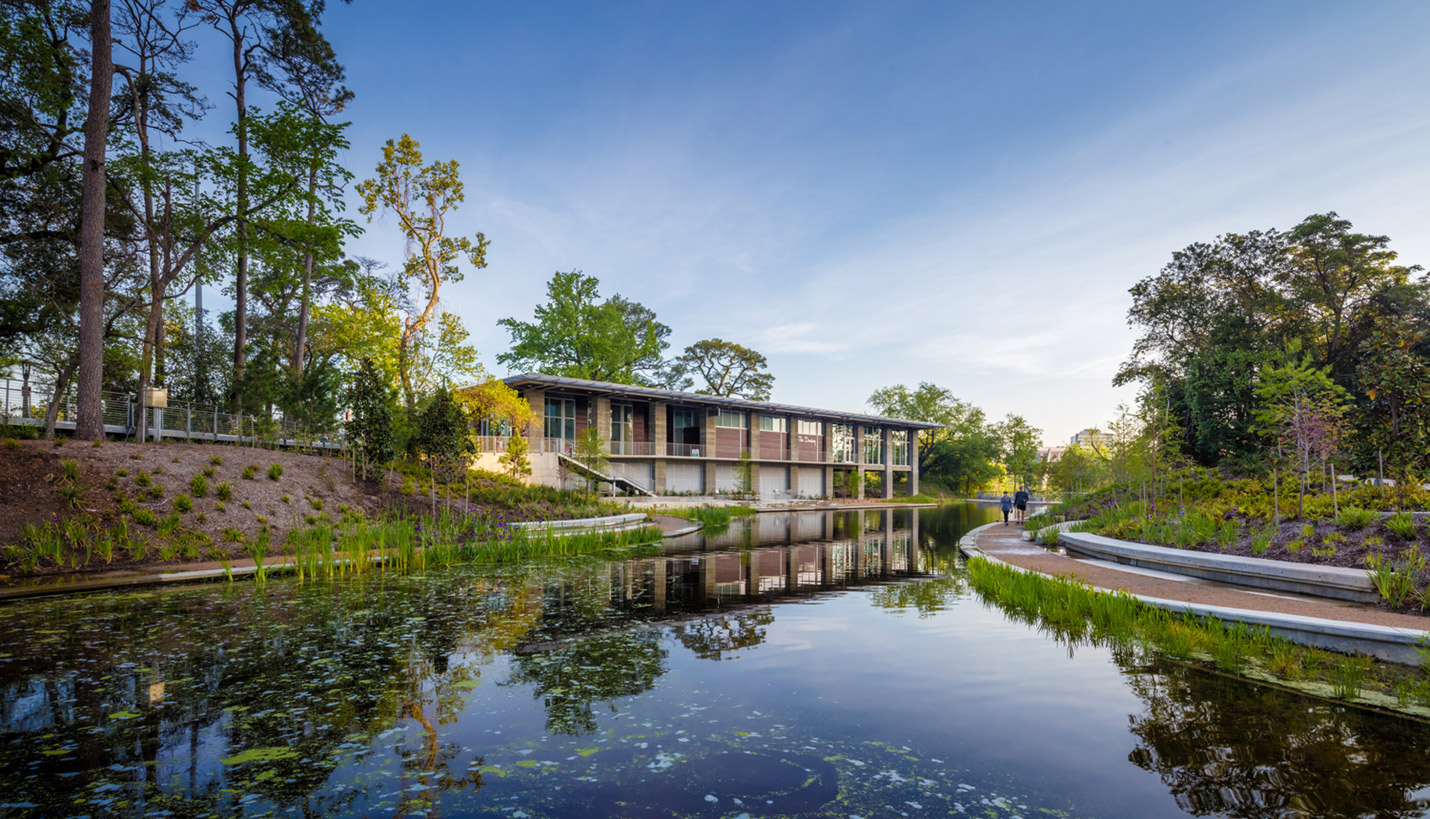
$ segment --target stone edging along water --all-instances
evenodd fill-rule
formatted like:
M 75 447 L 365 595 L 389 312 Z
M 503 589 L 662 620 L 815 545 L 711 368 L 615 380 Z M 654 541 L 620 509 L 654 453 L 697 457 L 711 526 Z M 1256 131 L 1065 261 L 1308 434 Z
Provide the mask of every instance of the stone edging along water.
M 1237 585 L 1371 604 L 1378 602 L 1381 598 L 1369 576 L 1363 570 L 1169 548 L 1120 540 L 1083 532 L 1062 532 L 1058 539 L 1068 550 L 1092 557 L 1145 568 L 1164 571 Z
M 1264 611 L 1191 603 L 1128 593 L 1143 604 L 1168 611 L 1218 619 L 1224 623 L 1262 627 L 1293 642 L 1347 654 L 1358 653 L 1405 665 L 1422 665 L 1424 661 L 1417 649 L 1426 632 L 1379 625 L 1326 619 Z M 960 539 L 958 546 L 966 555 L 975 556 L 1021 571 L 1047 577 L 1048 575 L 1007 563 L 982 551 L 976 544 L 978 533 L 1000 523 L 992 523 L 972 529 Z M 1097 591 L 1107 591 L 1093 587 Z

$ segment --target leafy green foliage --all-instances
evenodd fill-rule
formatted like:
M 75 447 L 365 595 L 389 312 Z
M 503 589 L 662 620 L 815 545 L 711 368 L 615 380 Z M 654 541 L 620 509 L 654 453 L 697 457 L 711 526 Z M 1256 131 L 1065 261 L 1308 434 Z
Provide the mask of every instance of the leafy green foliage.
M 599 281 L 578 271 L 555 273 L 547 286 L 548 302 L 535 307 L 533 323 L 506 318 L 497 322 L 511 334 L 511 350 L 497 356 L 497 361 L 517 371 L 536 371 L 551 375 L 627 384 L 664 383 L 664 352 L 669 346 L 670 328 L 656 320 L 654 312 L 639 304 L 623 299 L 619 294 L 604 302 L 598 302 Z
M 364 358 L 346 396 L 351 415 L 347 425 L 347 439 L 356 454 L 364 476 L 369 468 L 385 463 L 393 454 L 392 415 L 389 390 L 371 358 Z
M 431 397 L 419 416 L 417 433 L 414 442 L 419 452 L 425 455 L 429 468 L 436 479 L 443 481 L 451 480 L 465 471 L 471 454 L 475 452 L 475 444 L 472 438 L 470 419 L 464 407 L 447 387 L 441 387 Z
M 717 338 L 697 342 L 685 348 L 684 352 L 673 361 L 664 385 L 674 389 L 687 389 L 691 382 L 690 373 L 699 376 L 704 385 L 695 391 L 699 393 L 726 397 L 737 396 L 752 400 L 768 402 L 775 376 L 765 371 L 768 366 L 765 356 L 752 349 Z

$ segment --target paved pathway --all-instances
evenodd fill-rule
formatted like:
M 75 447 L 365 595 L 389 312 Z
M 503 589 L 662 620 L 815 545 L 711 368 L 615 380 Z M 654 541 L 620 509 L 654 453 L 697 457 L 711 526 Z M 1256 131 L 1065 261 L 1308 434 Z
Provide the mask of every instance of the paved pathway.
M 978 548 L 990 555 L 1013 565 L 1052 575 L 1067 575 L 1095 587 L 1122 590 L 1139 595 L 1189 603 L 1220 606 L 1420 630 L 1430 630 L 1430 617 L 1396 613 L 1358 604 L 1280 593 L 1255 591 L 1242 587 L 1149 571 L 1108 562 L 1073 558 L 1022 539 L 1023 528 L 1016 524 L 995 524 L 977 532 L 975 542 Z

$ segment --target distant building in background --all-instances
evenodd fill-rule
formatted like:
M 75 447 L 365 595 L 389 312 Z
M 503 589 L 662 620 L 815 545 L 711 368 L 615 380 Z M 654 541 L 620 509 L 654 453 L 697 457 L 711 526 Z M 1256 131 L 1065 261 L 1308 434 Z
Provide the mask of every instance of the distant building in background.
M 1059 461 L 1068 447 L 1064 446 L 1058 446 L 1054 447 L 1045 447 L 1038 450 L 1038 456 L 1041 461 L 1045 463 L 1055 463 Z
M 1070 440 L 1070 444 L 1085 446 L 1099 446 L 1105 442 L 1106 438 L 1105 434 L 1099 430 L 1094 428 L 1086 428 L 1073 435 Z

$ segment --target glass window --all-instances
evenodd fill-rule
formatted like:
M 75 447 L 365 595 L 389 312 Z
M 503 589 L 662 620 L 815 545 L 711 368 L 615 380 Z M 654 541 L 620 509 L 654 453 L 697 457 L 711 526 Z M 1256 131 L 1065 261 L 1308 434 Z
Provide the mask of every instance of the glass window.
M 718 416 L 716 425 L 717 427 L 746 429 L 746 415 L 743 411 L 721 410 Z
M 617 404 L 611 404 L 611 442 L 630 442 L 634 440 L 633 429 L 633 409 L 631 405 Z
M 892 463 L 895 465 L 908 466 L 910 462 L 909 435 L 908 430 L 894 430 L 890 434 L 892 453 Z
M 883 462 L 882 427 L 866 426 L 864 432 L 863 463 L 878 464 Z
M 759 416 L 759 429 L 762 431 L 767 431 L 783 433 L 788 432 L 787 419 L 781 417 Z
M 696 410 L 690 409 L 676 409 L 671 411 L 671 420 L 672 428 L 677 431 L 687 428 L 699 426 L 699 421 Z
M 834 462 L 841 463 L 851 463 L 854 459 L 854 430 L 852 425 L 846 424 L 830 424 L 831 442 Z
M 797 423 L 797 430 L 798 434 L 803 435 L 817 436 L 821 434 L 820 421 L 800 420 Z
M 547 398 L 545 410 L 545 437 L 571 440 L 575 440 L 575 403 L 574 399 Z

